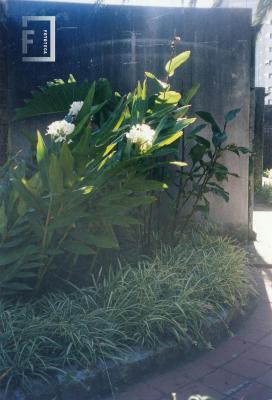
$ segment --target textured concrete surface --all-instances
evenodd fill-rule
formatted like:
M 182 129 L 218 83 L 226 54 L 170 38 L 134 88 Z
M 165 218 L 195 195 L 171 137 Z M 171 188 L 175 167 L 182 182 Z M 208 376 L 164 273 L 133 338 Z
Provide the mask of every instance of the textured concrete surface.
M 205 353 L 193 361 L 181 366 L 173 367 L 169 366 L 169 371 L 156 375 L 131 386 L 114 397 L 110 397 L 105 400 L 171 400 L 171 392 L 175 392 L 178 400 L 186 400 L 192 394 L 210 395 L 216 400 L 272 400 L 272 269 L 266 264 L 265 260 L 271 261 L 271 241 L 272 211 L 259 206 L 254 213 L 254 228 L 257 233 L 257 240 L 254 244 L 256 258 L 256 250 L 260 252 L 258 260 L 261 260 L 262 269 L 255 268 L 260 294 L 260 300 L 258 306 L 249 318 L 239 328 L 232 337 L 225 341 L 215 349 Z M 255 262 L 254 256 L 250 262 Z

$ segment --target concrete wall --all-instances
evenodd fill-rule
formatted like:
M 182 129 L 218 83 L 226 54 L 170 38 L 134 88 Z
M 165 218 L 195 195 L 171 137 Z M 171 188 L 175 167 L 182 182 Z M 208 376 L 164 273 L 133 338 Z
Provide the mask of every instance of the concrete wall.
M 7 45 L 6 47 L 7 39 L 7 31 L 5 21 L 5 16 L 4 3 L 0 0 L 0 166 L 6 161 L 7 149 L 8 126 L 7 111 L 7 94 L 8 90 L 7 83 Z
M 193 52 L 191 58 L 175 76 L 174 85 L 178 90 L 185 91 L 198 81 L 202 87 L 193 102 L 193 110 L 208 110 L 215 116 L 219 123 L 223 123 L 223 114 L 233 108 L 241 107 L 241 111 L 236 120 L 231 123 L 230 128 L 229 141 L 247 147 L 249 143 L 251 38 L 251 10 L 211 9 L 185 9 L 137 7 L 102 6 L 55 3 L 51 4 L 13 1 L 9 7 L 10 40 L 11 45 L 9 63 L 10 97 L 10 108 L 18 105 L 35 86 L 53 78 L 65 78 L 72 72 L 79 80 L 86 78 L 92 80 L 102 76 L 109 78 L 113 82 L 114 88 L 122 92 L 131 89 L 138 79 L 142 79 L 145 71 L 151 71 L 160 76 L 164 75 L 163 67 L 170 54 L 169 40 L 175 35 L 181 36 L 182 41 L 178 46 L 177 52 L 189 49 Z M 57 58 L 55 63 L 21 63 L 21 15 L 56 15 L 57 29 L 56 33 L 57 45 L 56 52 Z M 227 205 L 222 199 L 212 199 L 211 216 L 218 221 L 229 224 L 248 225 L 248 178 L 249 172 L 247 155 L 240 158 L 231 154 L 224 160 L 232 171 L 240 175 L 240 179 L 230 178 L 227 189 L 230 193 L 230 201 Z M 16 134 L 20 134 L 21 128 L 16 127 Z M 30 125 L 24 125 L 24 129 L 30 129 Z

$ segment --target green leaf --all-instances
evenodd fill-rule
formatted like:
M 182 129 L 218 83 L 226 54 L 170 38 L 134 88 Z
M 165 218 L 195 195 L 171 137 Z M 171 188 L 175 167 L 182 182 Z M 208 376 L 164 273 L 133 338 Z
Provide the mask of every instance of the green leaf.
M 224 118 L 226 122 L 229 122 L 233 120 L 237 115 L 240 111 L 241 109 L 239 108 L 237 109 L 235 109 L 231 110 L 225 114 Z
M 93 102 L 95 91 L 95 85 L 96 85 L 95 81 L 94 81 L 85 99 L 81 109 L 80 110 L 76 118 L 76 125 L 87 113 L 88 115 L 93 104 Z
M 105 249 L 114 249 L 119 248 L 119 245 L 115 235 L 115 234 L 110 233 L 112 234 L 97 234 L 93 235 L 91 234 L 87 235 L 89 236 L 90 243 L 98 248 Z
M 215 131 L 213 132 L 212 141 L 215 147 L 221 147 L 223 143 L 227 140 L 227 134 L 224 132 L 218 131 L 220 132 Z
M 169 104 L 175 104 L 179 102 L 181 98 L 181 94 L 175 91 L 167 91 L 165 92 L 160 92 L 158 96 L 158 99 L 162 102 Z
M 73 101 L 82 101 L 85 99 L 90 88 L 90 84 L 86 82 L 79 84 L 71 80 L 71 77 L 69 77 L 68 83 L 57 84 L 55 83 L 49 84 L 45 87 L 41 87 L 34 91 L 30 100 L 27 100 L 26 105 L 17 109 L 15 119 L 17 120 L 21 120 L 29 118 L 36 117 L 43 115 L 60 114 L 66 115 Z
M 205 146 L 208 150 L 210 147 L 210 141 L 201 136 L 198 135 L 194 135 L 194 140 L 198 143 Z
M 192 147 L 189 153 L 192 160 L 194 164 L 198 162 L 202 159 L 204 155 L 207 151 L 207 147 L 201 144 L 196 144 L 196 145 Z
M 107 100 L 110 100 L 112 96 L 112 88 L 110 82 L 105 78 L 100 78 L 97 82 L 96 86 L 95 95 L 95 100 L 97 104 L 102 103 Z
M 171 135 L 165 139 L 156 144 L 153 148 L 159 148 L 170 145 L 172 143 L 179 139 L 183 134 L 182 130 L 177 132 Z
M 188 165 L 186 162 L 180 161 L 170 161 L 169 164 L 172 165 L 180 167 L 184 167 Z
M 227 202 L 229 201 L 229 194 L 228 192 L 224 190 L 224 188 L 215 183 L 211 182 L 209 182 L 208 185 L 207 185 L 210 192 L 222 198 Z
M 149 79 L 155 80 L 159 87 L 165 90 L 167 90 L 170 86 L 169 84 L 160 80 L 153 74 L 149 72 L 145 72 L 146 77 L 151 78 Z
M 202 111 L 197 112 L 195 113 L 206 122 L 209 122 L 207 123 L 211 124 L 213 131 L 220 132 L 222 132 L 221 131 L 217 123 L 210 113 L 208 112 Z
M 49 226 L 49 230 L 52 231 L 56 229 L 62 229 L 76 224 L 81 220 L 87 220 L 87 219 L 90 215 L 86 212 L 80 209 L 75 209 L 77 210 L 67 210 L 66 213 L 57 216 L 52 220 L 50 222 Z
M 38 163 L 42 162 L 45 158 L 47 154 L 47 150 L 42 136 L 38 129 L 37 132 L 37 138 L 36 155 L 37 161 Z
M 165 70 L 169 77 L 173 76 L 176 69 L 180 66 L 187 61 L 190 56 L 191 52 L 190 51 L 186 51 L 181 53 L 180 54 L 173 58 L 168 61 L 165 66 Z
M 83 243 L 79 241 L 74 240 L 67 240 L 62 244 L 62 248 L 70 253 L 78 255 L 89 255 L 97 253 L 90 247 Z
M 191 99 L 195 96 L 198 91 L 200 87 L 200 84 L 198 83 L 196 84 L 194 84 L 190 90 L 188 92 L 184 98 L 183 101 L 184 104 L 187 105 L 190 103 Z
M 239 152 L 242 152 L 240 153 L 245 154 L 252 153 L 252 152 L 251 150 L 247 148 L 242 146 L 238 146 L 237 148 Z
M 130 190 L 132 193 L 136 193 L 145 192 L 156 190 L 160 191 L 166 189 L 168 187 L 165 183 L 154 180 L 143 178 L 145 177 L 140 177 L 128 181 L 124 186 L 124 189 Z
M 220 181 L 227 180 L 228 176 L 228 168 L 222 164 L 218 163 L 217 162 L 214 166 L 214 174 L 217 180 Z
M 190 105 L 187 105 L 180 107 L 175 110 L 174 115 L 176 119 L 181 118 L 183 118 L 186 114 L 188 110 L 189 110 L 191 106 Z
M 189 138 L 194 138 L 194 136 L 202 130 L 208 125 L 206 124 L 201 124 L 197 126 L 186 136 Z
M 28 190 L 36 197 L 37 197 L 43 193 L 44 189 L 43 183 L 39 172 L 36 172 L 29 180 L 25 180 L 25 185 Z
M 74 179 L 74 159 L 72 154 L 67 143 L 62 144 L 60 151 L 59 162 L 62 171 L 65 184 L 71 185 Z
M 56 194 L 60 194 L 63 190 L 63 175 L 62 170 L 60 166 L 59 160 L 58 160 L 56 155 L 55 154 L 51 154 L 48 173 L 49 186 L 51 193 Z

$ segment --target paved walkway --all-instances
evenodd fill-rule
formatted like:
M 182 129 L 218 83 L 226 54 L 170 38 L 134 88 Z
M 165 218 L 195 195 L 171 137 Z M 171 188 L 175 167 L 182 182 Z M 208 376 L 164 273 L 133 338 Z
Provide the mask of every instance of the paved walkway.
M 234 335 L 214 350 L 205 353 L 192 362 L 182 366 L 177 366 L 164 373 L 143 380 L 139 383 L 131 386 L 125 391 L 116 395 L 115 400 L 171 400 L 171 392 L 176 392 L 176 400 L 187 400 L 190 395 L 197 394 L 212 396 L 216 400 L 272 400 L 272 271 L 267 264 L 271 264 L 272 252 L 272 210 L 257 209 L 254 215 L 254 227 L 257 232 L 257 240 L 254 245 L 256 250 L 260 252 L 256 259 L 259 266 L 263 270 L 257 269 L 261 276 L 260 285 L 261 298 L 257 308 Z

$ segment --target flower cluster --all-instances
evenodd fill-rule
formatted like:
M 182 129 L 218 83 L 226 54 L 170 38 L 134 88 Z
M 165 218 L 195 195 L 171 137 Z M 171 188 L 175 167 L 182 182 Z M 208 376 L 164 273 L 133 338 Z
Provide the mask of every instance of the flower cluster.
M 126 133 L 126 137 L 129 143 L 136 144 L 140 151 L 144 152 L 151 148 L 155 140 L 156 136 L 156 132 L 149 125 L 145 124 L 136 124 L 131 127 L 130 131 Z
M 79 112 L 80 111 L 82 107 L 84 102 L 82 101 L 75 101 L 70 105 L 69 114 L 70 115 L 76 117 Z
M 47 129 L 46 134 L 46 135 L 50 135 L 52 139 L 56 142 L 66 142 L 70 143 L 71 141 L 69 138 L 67 141 L 67 137 L 72 134 L 75 128 L 75 125 L 66 121 L 67 120 L 59 120 L 61 121 L 56 121 L 50 124 Z

